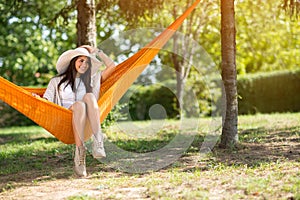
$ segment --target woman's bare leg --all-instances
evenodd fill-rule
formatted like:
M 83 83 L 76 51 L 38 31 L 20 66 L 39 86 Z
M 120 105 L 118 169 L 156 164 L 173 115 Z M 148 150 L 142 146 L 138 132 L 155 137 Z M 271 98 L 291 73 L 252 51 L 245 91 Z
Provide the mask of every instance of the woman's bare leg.
M 71 106 L 70 110 L 72 110 L 72 123 L 74 135 L 75 142 L 76 146 L 83 146 L 84 136 L 84 132 L 86 120 L 86 106 L 84 102 L 80 101 L 77 102 L 76 102 Z
M 82 100 L 86 105 L 87 115 L 88 119 L 90 122 L 91 128 L 97 140 L 98 140 L 102 139 L 97 137 L 99 137 L 99 133 L 101 134 L 100 114 L 96 98 L 95 97 L 92 93 L 87 93 L 83 98 L 83 100 Z
M 75 102 L 71 107 L 70 110 L 72 110 L 72 123 L 76 148 L 75 146 L 74 165 L 74 170 L 77 175 L 81 177 L 83 177 L 87 176 L 86 170 L 86 166 L 85 162 L 86 158 L 86 148 L 84 145 L 84 131 L 86 120 L 86 106 L 84 102 L 80 101 L 77 101 L 79 102 Z
M 95 158 L 99 158 L 106 157 L 106 154 L 104 149 L 103 140 L 103 135 L 101 131 L 100 116 L 99 108 L 95 97 L 92 93 L 88 93 L 84 96 L 83 101 L 85 102 L 87 111 L 87 116 L 89 120 L 93 133 L 94 138 L 93 139 L 93 148 L 92 146 L 93 156 Z

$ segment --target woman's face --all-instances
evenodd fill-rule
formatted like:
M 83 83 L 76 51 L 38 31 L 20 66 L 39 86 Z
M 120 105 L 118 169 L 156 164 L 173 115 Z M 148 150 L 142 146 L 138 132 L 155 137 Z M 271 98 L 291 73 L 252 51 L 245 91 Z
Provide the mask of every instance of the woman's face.
M 88 60 L 86 59 L 89 59 L 85 56 L 79 56 L 76 61 L 75 63 L 75 67 L 77 72 L 77 76 L 79 76 L 83 74 L 87 71 L 89 66 L 88 64 Z

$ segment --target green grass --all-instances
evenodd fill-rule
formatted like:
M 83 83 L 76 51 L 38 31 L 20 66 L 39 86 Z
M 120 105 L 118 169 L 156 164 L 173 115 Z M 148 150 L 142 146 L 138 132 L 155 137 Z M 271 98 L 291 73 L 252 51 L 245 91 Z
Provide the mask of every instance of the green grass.
M 72 174 L 73 161 L 72 155 L 74 146 L 62 144 L 41 128 L 36 126 L 28 127 L 13 127 L 0 129 L 0 200 L 13 196 L 20 199 L 36 195 L 36 191 L 47 191 L 44 195 L 48 197 L 57 190 L 53 197 L 58 197 L 57 194 L 68 194 L 64 199 L 128 199 L 128 196 L 138 199 L 269 199 L 300 199 L 300 113 L 245 116 L 239 116 L 239 138 L 240 144 L 238 148 L 227 150 L 221 149 L 216 146 L 212 152 L 201 157 L 199 151 L 208 129 L 209 119 L 202 119 L 199 123 L 199 129 L 191 146 L 178 160 L 170 165 L 159 170 L 140 174 L 134 174 L 126 173 L 95 160 L 91 156 L 87 156 L 87 167 L 90 174 L 88 179 L 79 179 Z M 166 121 L 156 134 L 144 128 L 150 125 L 146 122 L 136 122 L 140 128 L 136 129 L 126 129 L 129 133 L 115 126 L 105 130 L 109 140 L 123 149 L 132 152 L 142 153 L 154 151 L 161 148 L 172 140 L 178 132 L 178 121 Z M 125 126 L 131 127 L 130 122 L 123 122 Z M 188 133 L 192 130 L 188 127 L 186 132 Z
M 66 154 L 70 154 L 66 150 L 71 148 L 68 146 L 62 146 L 56 139 L 52 137 L 41 128 L 39 127 L 15 127 L 9 128 L 1 129 L 0 158 L 1 160 L 0 175 L 13 174 L 24 171 L 37 170 L 42 170 L 49 167 L 46 163 L 50 157 L 64 156 Z

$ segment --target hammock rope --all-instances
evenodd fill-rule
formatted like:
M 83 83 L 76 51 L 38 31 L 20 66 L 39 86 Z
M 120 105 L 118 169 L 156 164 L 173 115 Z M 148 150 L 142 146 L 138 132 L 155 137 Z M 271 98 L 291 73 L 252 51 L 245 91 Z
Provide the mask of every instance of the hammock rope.
M 37 88 L 21 87 L 14 84 L 0 76 L 0 99 L 14 108 L 48 131 L 58 139 L 64 143 L 69 144 L 75 143 L 72 128 L 72 112 L 65 108 L 57 105 L 42 98 L 37 98 L 32 96 L 32 92 L 42 96 L 45 91 L 45 88 Z M 100 95 L 98 102 L 100 113 L 100 121 L 102 122 L 111 110 L 152 60 L 166 43 L 173 35 L 187 17 L 195 8 L 199 4 L 200 0 L 197 0 L 178 18 L 166 29 L 149 43 L 135 54 L 117 66 L 113 73 L 106 81 L 101 84 Z M 92 134 L 91 129 L 86 125 L 85 136 L 86 141 Z

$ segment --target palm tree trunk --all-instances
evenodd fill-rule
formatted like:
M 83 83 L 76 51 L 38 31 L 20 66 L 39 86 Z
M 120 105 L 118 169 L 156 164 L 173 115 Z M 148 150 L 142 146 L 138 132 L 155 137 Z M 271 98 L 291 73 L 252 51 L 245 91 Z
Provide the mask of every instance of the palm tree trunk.
M 236 33 L 235 26 L 234 0 L 221 0 L 221 34 L 222 56 L 222 78 L 224 85 L 226 101 L 226 107 L 225 116 L 223 116 L 223 124 L 221 140 L 220 146 L 224 148 L 228 148 L 232 147 L 236 145 L 238 141 L 238 134 L 237 130 L 238 114 L 237 88 L 236 73 L 236 44 L 235 37 Z

